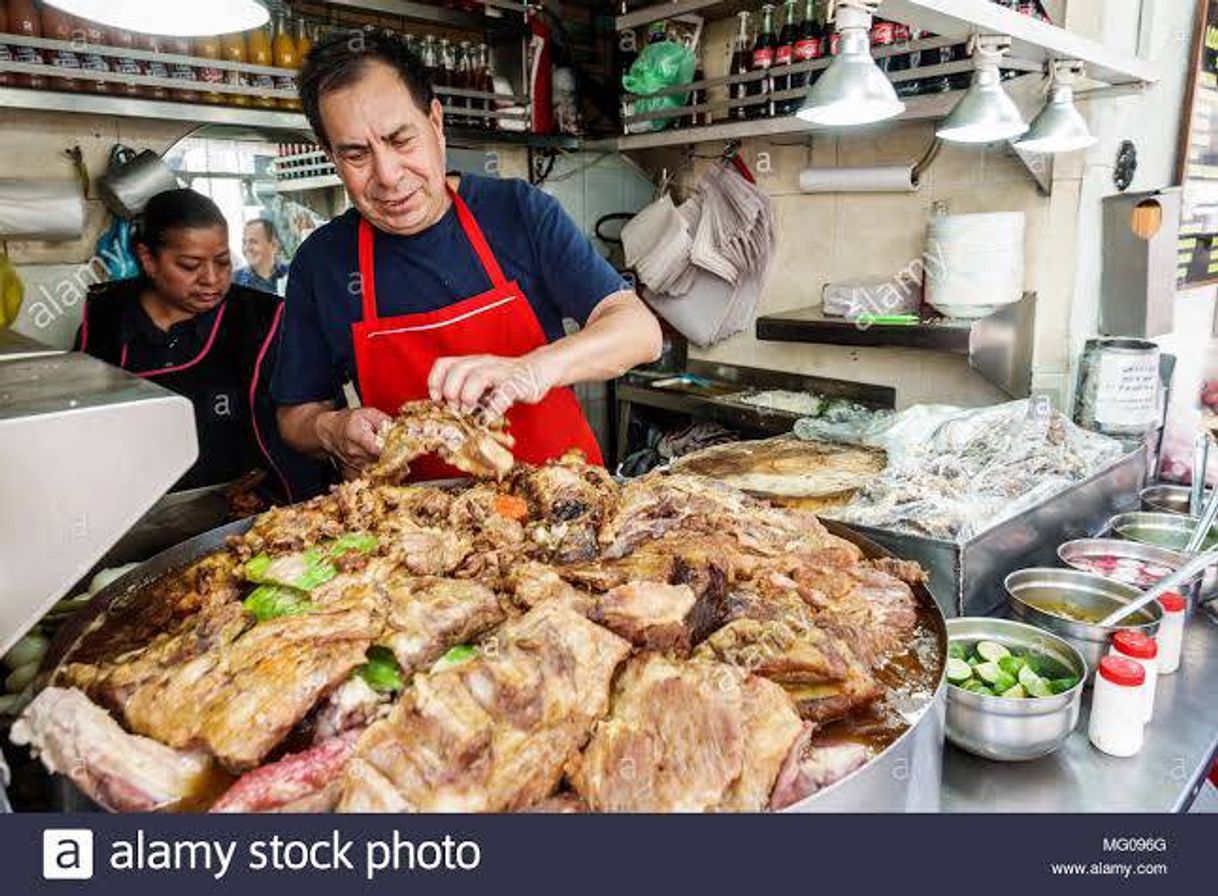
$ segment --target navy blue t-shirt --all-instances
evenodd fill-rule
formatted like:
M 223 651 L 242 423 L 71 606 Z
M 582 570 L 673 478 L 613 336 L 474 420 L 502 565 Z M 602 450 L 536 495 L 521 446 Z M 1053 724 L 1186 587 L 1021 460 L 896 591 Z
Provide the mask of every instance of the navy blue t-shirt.
M 521 180 L 503 180 L 462 173 L 458 191 L 471 210 L 508 280 L 518 281 L 550 342 L 564 336 L 563 318 L 572 318 L 582 326 L 599 301 L 629 286 L 600 255 L 553 198 Z M 362 318 L 357 249 L 358 212 L 353 208 L 310 235 L 297 252 L 290 267 L 280 348 L 271 383 L 272 398 L 282 406 L 339 398 L 345 380 L 357 382 L 350 326 Z M 442 219 L 424 232 L 406 237 L 375 231 L 375 280 L 380 318 L 432 311 L 491 289 L 490 282 L 458 220 L 452 206 Z

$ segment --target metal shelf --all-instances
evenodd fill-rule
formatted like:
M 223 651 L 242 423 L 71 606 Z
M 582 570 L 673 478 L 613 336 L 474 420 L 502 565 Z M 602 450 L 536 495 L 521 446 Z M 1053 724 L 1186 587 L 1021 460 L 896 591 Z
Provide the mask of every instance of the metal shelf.
M 1032 349 L 1036 294 L 1028 291 L 1020 301 L 999 310 L 987 317 L 975 320 L 929 319 L 915 325 L 872 324 L 864 327 L 846 319 L 826 317 L 819 306 L 761 316 L 756 321 L 757 340 L 857 347 L 908 348 L 966 354 L 971 367 L 991 383 L 1014 397 L 1025 397 L 1030 393 Z
M 69 93 L 0 87 L 0 107 L 33 110 L 108 115 L 123 117 L 189 122 L 200 124 L 223 124 L 299 131 L 306 134 L 311 132 L 304 115 L 295 112 L 244 108 L 220 105 L 185 103 L 83 93 Z
M 619 151 L 644 149 L 702 142 L 718 142 L 747 138 L 831 131 L 842 134 L 841 129 L 808 123 L 793 116 L 723 122 L 704 126 L 672 129 L 651 133 L 635 134 L 586 142 L 585 148 L 596 150 L 615 149 Z M 906 101 L 906 110 L 898 117 L 871 127 L 880 127 L 895 122 L 943 119 L 951 110 L 964 91 L 950 91 L 942 93 L 910 97 Z
M 883 18 L 898 21 L 943 37 L 966 37 L 975 32 L 1009 36 L 1012 40 L 1011 55 L 1036 61 L 1052 58 L 1080 60 L 1086 64 L 1089 78 L 1113 85 L 1156 82 L 1159 78 L 1158 67 L 1135 56 L 1120 52 L 1051 24 L 1039 21 L 987 0 L 883 0 L 877 13 Z M 676 15 L 695 12 L 714 18 L 726 17 L 741 9 L 752 9 L 757 5 L 734 0 L 671 0 L 652 3 L 616 17 L 616 27 L 619 31 L 640 26 Z
M 275 188 L 278 193 L 284 193 L 301 192 L 320 189 L 325 189 L 342 186 L 342 180 L 335 174 L 330 174 L 312 177 L 300 178 L 276 179 Z
M 308 137 L 312 133 L 305 115 L 296 112 L 245 108 L 220 105 L 186 103 L 84 93 L 71 93 L 3 87 L 0 91 L 0 107 L 8 108 L 88 114 L 249 127 L 253 129 L 270 129 L 296 131 Z M 516 145 L 545 149 L 576 150 L 582 145 L 579 138 L 563 135 L 537 135 L 527 132 L 452 127 L 446 129 L 447 142 L 456 146 Z
M 824 316 L 820 305 L 807 308 L 761 316 L 756 319 L 756 338 L 765 341 L 799 342 L 857 347 L 907 347 L 951 352 L 968 353 L 973 321 L 931 318 L 915 325 L 875 324 L 865 325 L 849 320 Z
M 412 0 L 313 0 L 325 6 L 348 10 L 353 13 L 377 13 L 401 17 L 407 21 L 440 27 L 473 32 L 481 32 L 504 37 L 525 33 L 526 28 L 524 17 L 525 4 L 519 0 L 484 0 L 486 12 L 473 12 Z

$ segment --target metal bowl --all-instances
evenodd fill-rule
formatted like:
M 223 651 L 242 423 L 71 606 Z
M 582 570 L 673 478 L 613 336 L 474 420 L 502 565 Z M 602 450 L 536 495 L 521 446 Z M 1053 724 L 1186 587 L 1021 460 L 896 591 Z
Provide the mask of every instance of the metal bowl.
M 1035 606 L 1042 601 L 1064 603 L 1081 611 L 1098 613 L 1100 618 L 1141 596 L 1143 592 L 1136 587 L 1112 581 L 1103 577 L 1070 569 L 1052 568 L 1031 568 L 1011 573 L 1004 581 L 1010 607 L 1014 614 L 1025 622 L 1052 633 L 1069 642 L 1083 657 L 1092 672 L 1107 652 L 1112 635 L 1118 630 L 1129 629 L 1152 635 L 1156 633 L 1162 618 L 1162 609 L 1156 601 L 1142 611 L 1151 617 L 1151 621 L 1138 624 L 1106 626 L 1066 618 Z
M 1033 651 L 1056 660 L 1079 677 L 1079 684 L 1068 691 L 1046 698 L 1003 698 L 978 694 L 949 685 L 946 714 L 946 737 L 965 751 L 993 760 L 1020 761 L 1035 759 L 1051 753 L 1064 744 L 1078 722 L 1082 692 L 1089 668 L 1082 655 L 1067 641 L 1034 626 L 1015 621 L 985 617 L 948 619 L 947 626 L 949 641 L 992 640 L 1007 647 Z
M 1190 488 L 1186 486 L 1174 485 L 1156 485 L 1145 488 L 1140 492 L 1141 506 L 1143 511 L 1189 515 L 1190 499 Z M 1205 495 L 1205 500 L 1211 495 L 1208 490 Z
M 1121 584 L 1135 584 L 1091 570 L 1079 562 L 1089 558 L 1104 557 L 1115 557 L 1139 560 L 1165 567 L 1174 572 L 1186 562 L 1187 558 L 1183 553 L 1156 546 L 1116 538 L 1090 538 L 1070 541 L 1058 546 L 1057 553 L 1062 562 L 1075 569 L 1103 577 Z
M 1108 531 L 1112 536 L 1142 544 L 1149 544 L 1177 551 L 1175 544 L 1182 548 L 1200 521 L 1197 517 L 1171 513 L 1134 512 L 1117 515 L 1109 520 Z M 1205 601 L 1218 595 L 1218 567 L 1212 567 L 1204 573 L 1199 590 L 1199 596 L 1193 595 L 1195 599 Z M 1218 545 L 1218 526 L 1215 526 L 1203 548 L 1211 548 Z
M 1113 536 L 1136 542 L 1182 551 L 1190 536 L 1200 522 L 1199 518 L 1180 514 L 1151 512 L 1129 512 L 1112 517 L 1108 523 L 1108 533 Z M 1211 530 L 1204 547 L 1209 548 L 1218 544 L 1218 525 Z

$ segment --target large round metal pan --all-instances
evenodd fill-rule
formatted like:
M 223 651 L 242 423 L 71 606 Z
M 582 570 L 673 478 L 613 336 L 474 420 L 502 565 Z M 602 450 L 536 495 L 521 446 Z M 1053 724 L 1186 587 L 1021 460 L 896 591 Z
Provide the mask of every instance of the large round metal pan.
M 947 643 L 946 625 L 941 612 L 926 586 L 914 586 L 913 592 L 925 612 L 920 616 L 934 627 L 940 659 L 934 694 L 904 733 L 861 768 L 833 785 L 785 809 L 789 812 L 875 812 L 938 811 L 946 697 L 945 662 Z M 202 533 L 160 553 L 97 592 L 91 602 L 60 629 L 47 654 L 43 671 L 50 672 L 69 659 L 87 632 L 98 632 L 111 626 L 138 625 L 150 615 L 145 599 L 156 591 L 148 587 L 163 576 L 185 568 L 206 555 L 223 548 L 228 537 L 243 534 L 253 523 L 252 517 Z M 857 545 L 869 560 L 893 556 L 890 552 L 839 523 L 825 519 L 824 523 L 830 532 Z

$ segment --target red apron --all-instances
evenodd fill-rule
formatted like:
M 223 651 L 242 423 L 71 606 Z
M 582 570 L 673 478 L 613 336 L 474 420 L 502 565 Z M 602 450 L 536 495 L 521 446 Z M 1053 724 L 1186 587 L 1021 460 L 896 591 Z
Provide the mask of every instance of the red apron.
M 378 317 L 374 267 L 374 228 L 362 217 L 359 224 L 359 266 L 362 288 L 363 317 L 351 327 L 361 402 L 393 416 L 405 401 L 428 398 L 428 377 L 437 358 L 483 354 L 516 358 L 547 344 L 545 333 L 517 282 L 507 280 L 465 201 L 449 186 L 449 192 L 460 223 L 490 281 L 490 290 L 433 311 L 385 318 Z M 537 405 L 515 404 L 505 413 L 515 440 L 515 458 L 535 465 L 558 457 L 571 448 L 581 449 L 590 463 L 603 464 L 601 452 L 573 391 L 568 386 L 552 389 Z M 412 463 L 411 480 L 422 480 L 466 475 L 431 457 L 423 457 Z

